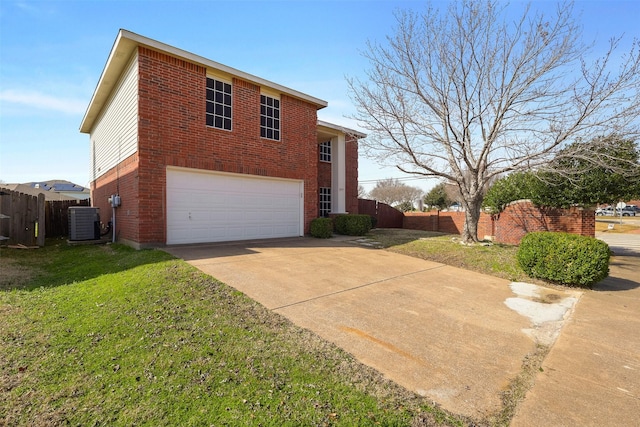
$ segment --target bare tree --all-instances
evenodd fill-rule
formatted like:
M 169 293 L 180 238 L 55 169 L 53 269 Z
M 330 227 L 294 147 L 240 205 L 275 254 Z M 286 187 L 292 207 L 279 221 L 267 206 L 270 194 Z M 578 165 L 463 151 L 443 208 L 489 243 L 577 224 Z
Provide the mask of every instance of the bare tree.
M 418 188 L 410 186 L 401 182 L 397 179 L 392 178 L 388 178 L 377 182 L 376 186 L 369 192 L 369 197 L 392 206 L 397 206 L 404 203 L 414 206 L 414 202 L 422 197 L 422 190 Z
M 585 46 L 580 39 L 581 29 L 575 22 L 572 2 L 559 4 L 550 18 L 532 11 L 528 5 L 517 20 L 506 19 L 506 7 L 497 2 L 464 0 L 450 3 L 448 9 L 442 13 L 430 6 L 422 13 L 403 11 L 396 13 L 397 26 L 394 35 L 388 36 L 385 44 L 369 42 L 364 55 L 371 63 L 365 79 L 348 79 L 352 98 L 358 109 L 354 116 L 371 134 L 363 143 L 369 155 L 406 173 L 443 178 L 459 187 L 466 218 L 462 237 L 465 242 L 477 241 L 477 226 L 484 193 L 491 179 L 509 171 L 535 169 L 545 164 L 567 145 L 614 133 L 624 139 L 634 139 L 638 134 L 638 118 L 640 114 L 640 56 L 636 39 L 630 51 L 619 59 L 613 57 L 621 39 L 612 39 L 607 52 L 598 60 L 588 61 L 593 46 Z
M 364 187 L 360 183 L 358 186 L 357 192 L 357 196 L 359 199 L 362 198 L 366 198 L 368 195 Z

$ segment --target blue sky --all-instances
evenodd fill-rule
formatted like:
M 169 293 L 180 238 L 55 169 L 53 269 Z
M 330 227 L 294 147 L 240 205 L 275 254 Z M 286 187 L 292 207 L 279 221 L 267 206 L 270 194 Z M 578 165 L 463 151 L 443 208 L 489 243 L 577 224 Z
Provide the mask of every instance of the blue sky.
M 360 77 L 367 65 L 359 52 L 365 49 L 367 40 L 381 41 L 392 32 L 394 24 L 393 11 L 397 9 L 419 9 L 424 7 L 424 1 L 347 0 L 231 1 L 220 0 L 178 1 L 159 0 L 117 1 L 23 1 L 0 0 L 0 180 L 8 184 L 53 179 L 65 179 L 85 186 L 89 186 L 89 136 L 78 132 L 79 126 L 119 29 L 123 28 L 328 101 L 329 107 L 319 111 L 319 119 L 358 129 L 357 124 L 346 118 L 354 109 L 348 95 L 345 76 Z M 579 21 L 584 27 L 584 40 L 598 40 L 598 46 L 603 47 L 611 36 L 624 34 L 627 42 L 637 36 L 640 19 L 640 1 L 584 1 L 577 0 L 575 10 L 583 14 Z M 359 176 L 369 191 L 376 179 L 405 176 L 394 169 L 384 168 L 361 156 Z M 408 180 L 407 184 L 429 190 L 436 181 Z M 537 0 L 533 2 L 535 7 L 552 9 L 554 2 Z

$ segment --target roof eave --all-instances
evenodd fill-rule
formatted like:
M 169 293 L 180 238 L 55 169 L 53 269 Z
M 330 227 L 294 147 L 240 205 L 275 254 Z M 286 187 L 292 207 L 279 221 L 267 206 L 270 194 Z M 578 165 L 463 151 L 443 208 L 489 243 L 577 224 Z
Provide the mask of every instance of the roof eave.
M 349 135 L 352 135 L 358 139 L 362 139 L 367 137 L 367 135 L 361 132 L 339 125 L 319 120 L 318 120 L 316 125 L 323 127 Z

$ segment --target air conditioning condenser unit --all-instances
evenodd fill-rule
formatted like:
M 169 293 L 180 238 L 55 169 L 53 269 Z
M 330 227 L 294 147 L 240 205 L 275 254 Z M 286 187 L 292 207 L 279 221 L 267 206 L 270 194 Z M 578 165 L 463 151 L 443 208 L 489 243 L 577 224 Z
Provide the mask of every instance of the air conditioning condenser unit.
M 82 240 L 100 240 L 100 227 L 99 208 L 93 207 L 77 206 L 68 208 L 69 232 L 69 240 L 73 241 Z

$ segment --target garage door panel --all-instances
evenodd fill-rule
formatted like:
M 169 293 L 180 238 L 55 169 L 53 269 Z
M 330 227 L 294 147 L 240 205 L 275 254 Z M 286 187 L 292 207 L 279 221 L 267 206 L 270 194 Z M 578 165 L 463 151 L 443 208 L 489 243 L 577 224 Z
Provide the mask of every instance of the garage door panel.
M 202 171 L 168 168 L 167 173 L 167 244 L 226 241 L 298 236 L 302 234 L 302 181 L 276 179 L 246 175 L 211 173 Z

